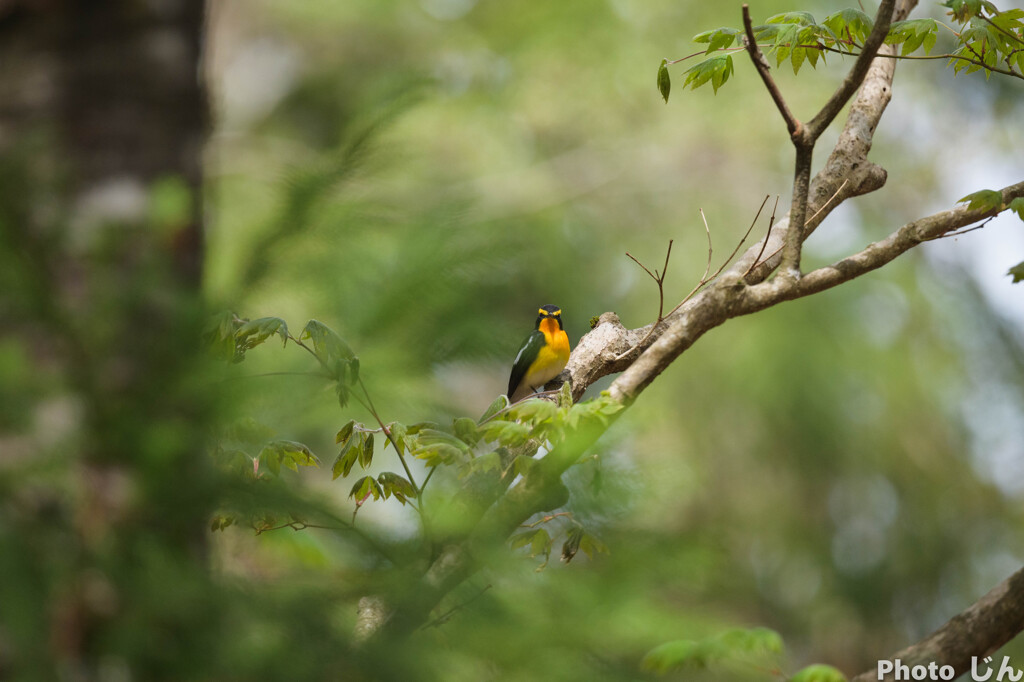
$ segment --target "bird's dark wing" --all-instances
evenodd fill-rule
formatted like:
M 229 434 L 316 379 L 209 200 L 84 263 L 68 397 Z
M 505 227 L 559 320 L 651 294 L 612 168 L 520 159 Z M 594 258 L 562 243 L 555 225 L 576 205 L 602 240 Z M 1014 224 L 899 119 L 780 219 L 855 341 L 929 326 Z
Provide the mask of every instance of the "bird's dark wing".
M 510 399 L 525 376 L 529 367 L 538 356 L 545 343 L 545 338 L 542 332 L 535 330 L 524 342 L 515 359 L 511 373 L 507 395 Z

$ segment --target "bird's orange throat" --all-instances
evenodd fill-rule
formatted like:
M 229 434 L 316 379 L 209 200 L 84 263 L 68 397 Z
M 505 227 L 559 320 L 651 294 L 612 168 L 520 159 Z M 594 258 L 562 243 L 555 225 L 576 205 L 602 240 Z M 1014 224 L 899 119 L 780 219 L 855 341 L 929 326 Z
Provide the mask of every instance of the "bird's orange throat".
M 547 343 L 558 355 L 568 357 L 570 348 L 568 338 L 565 332 L 561 329 L 558 321 L 552 318 L 548 318 L 541 321 L 539 325 L 539 330 L 545 335 Z

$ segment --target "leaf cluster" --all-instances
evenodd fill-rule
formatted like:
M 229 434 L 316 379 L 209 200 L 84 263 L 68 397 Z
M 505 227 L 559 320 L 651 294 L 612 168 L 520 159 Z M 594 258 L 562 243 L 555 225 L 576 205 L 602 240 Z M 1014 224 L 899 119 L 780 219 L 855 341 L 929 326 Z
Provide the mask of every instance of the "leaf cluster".
M 1014 199 L 1008 203 L 1004 204 L 1002 198 L 1002 193 L 996 190 L 983 189 L 963 197 L 956 203 L 966 203 L 968 210 L 979 211 L 986 213 L 997 213 L 1007 209 L 1015 213 L 1024 222 L 1024 198 L 1020 197 Z M 1018 283 L 1024 279 L 1024 261 L 1008 269 L 1007 275 L 1012 277 L 1012 283 Z
M 811 13 L 802 11 L 783 12 L 768 18 L 764 24 L 752 27 L 759 47 L 769 56 L 773 56 L 777 67 L 788 60 L 795 75 L 806 62 L 816 69 L 819 60 L 825 61 L 826 54 L 857 55 L 874 26 L 873 19 L 858 8 L 846 8 L 831 14 L 819 23 Z M 947 55 L 955 73 L 984 70 L 987 78 L 994 71 L 1024 79 L 1024 10 L 1016 9 L 1001 11 L 986 0 L 948 0 L 944 4 L 951 18 L 960 25 L 959 30 L 948 27 L 956 42 L 953 50 Z M 721 27 L 696 34 L 692 40 L 708 46 L 702 54 L 705 58 L 683 72 L 684 85 L 693 89 L 711 82 L 715 94 L 735 71 L 730 52 L 745 49 L 745 34 L 740 28 Z M 910 57 L 922 51 L 927 58 L 937 43 L 940 23 L 926 18 L 893 22 L 885 39 L 886 44 L 900 46 L 900 57 Z M 663 60 L 658 70 L 657 83 L 659 92 L 667 103 L 671 89 L 671 78 L 667 67 L 682 60 Z
M 683 639 L 666 642 L 647 653 L 641 664 L 645 670 L 661 674 L 683 669 L 707 669 L 719 671 L 731 668 L 764 670 L 790 682 L 846 682 L 846 677 L 831 665 L 815 664 L 804 668 L 792 676 L 781 673 L 781 661 L 785 652 L 783 640 L 778 633 L 768 628 L 758 627 L 750 629 L 734 628 L 708 638 L 697 640 Z

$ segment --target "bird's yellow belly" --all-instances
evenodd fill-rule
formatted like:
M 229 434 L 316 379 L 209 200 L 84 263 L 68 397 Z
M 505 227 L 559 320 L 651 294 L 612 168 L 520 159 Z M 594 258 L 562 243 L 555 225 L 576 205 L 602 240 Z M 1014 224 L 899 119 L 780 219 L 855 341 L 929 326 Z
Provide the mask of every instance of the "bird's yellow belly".
M 545 346 L 540 349 L 537 357 L 527 371 L 523 384 L 531 389 L 541 388 L 549 381 L 555 378 L 565 367 L 570 355 L 570 350 L 567 335 L 562 331 L 552 334 L 542 329 L 548 338 Z

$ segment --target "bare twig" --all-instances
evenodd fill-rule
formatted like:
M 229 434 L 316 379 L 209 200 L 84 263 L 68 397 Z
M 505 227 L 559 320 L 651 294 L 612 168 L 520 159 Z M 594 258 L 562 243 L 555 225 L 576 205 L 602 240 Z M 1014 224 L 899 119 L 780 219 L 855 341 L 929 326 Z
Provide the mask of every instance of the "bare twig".
M 658 286 L 659 294 L 659 304 L 658 317 L 648 333 L 648 337 L 664 319 L 664 290 L 663 286 L 672 247 L 674 240 L 670 240 L 666 255 L 665 263 L 662 271 L 659 275 L 657 269 L 653 273 L 637 259 L 628 252 L 625 254 L 639 265 L 649 275 L 654 279 Z M 708 237 L 709 245 L 708 268 L 710 268 L 711 256 L 711 238 L 706 219 L 705 218 L 704 222 Z M 620 357 L 624 357 L 634 350 L 632 348 L 624 353 Z M 703 211 L 701 210 L 702 219 L 704 216 Z
M 481 597 L 493 585 L 489 584 L 484 587 L 475 595 L 464 602 L 453 607 L 435 619 L 421 626 L 421 629 L 427 629 L 441 625 L 448 621 L 454 614 L 463 609 L 471 603 Z
M 520 527 L 527 528 L 534 528 L 539 525 L 549 522 L 558 517 L 571 517 L 573 516 L 572 512 L 557 512 L 557 513 L 546 515 L 537 521 L 529 524 L 521 524 Z
M 701 279 L 706 280 L 711 265 L 713 254 L 713 249 L 710 231 L 707 220 L 702 208 L 700 208 L 699 211 L 705 228 L 708 241 L 708 257 L 704 274 Z
M 663 268 L 660 274 L 656 268 L 653 273 L 642 263 L 635 257 L 627 251 L 625 255 L 636 263 L 656 282 L 659 292 L 659 302 L 658 323 L 663 319 L 664 291 L 663 286 L 674 240 L 670 239 Z
M 257 536 L 267 532 L 290 528 L 295 531 L 299 531 L 309 528 L 350 532 L 358 536 L 361 541 L 378 554 L 396 566 L 400 564 L 392 554 L 369 535 L 353 525 L 340 520 L 336 522 L 340 525 L 322 525 L 295 520 L 272 527 L 260 527 L 254 524 L 251 526 Z
M 832 201 L 836 198 L 848 183 L 850 179 L 846 178 L 839 187 L 833 194 L 811 217 L 806 220 L 806 224 L 812 223 L 817 216 L 826 208 L 830 205 Z
M 711 235 L 707 220 L 702 208 L 699 209 L 708 239 L 708 257 L 704 273 L 699 281 L 683 299 L 666 315 L 662 316 L 660 308 L 658 320 L 650 328 L 641 340 L 617 356 L 614 361 L 619 361 L 634 353 L 639 349 L 644 347 L 647 342 L 655 332 L 662 321 L 676 312 L 687 302 L 703 287 L 709 282 L 713 280 L 725 269 L 748 238 L 769 197 L 767 194 L 760 206 L 756 215 L 750 226 L 733 251 L 714 274 L 709 275 L 713 257 L 713 248 Z
M 751 264 L 743 274 L 744 278 L 750 273 L 752 269 L 758 265 L 770 238 L 772 228 L 774 224 L 779 198 L 778 194 L 770 218 L 767 232 L 762 242 L 761 248 L 757 256 Z
M 746 46 L 754 65 L 784 120 L 791 138 L 795 139 L 802 134 L 802 124 L 791 112 L 776 84 L 770 74 L 770 68 L 766 59 L 758 46 L 754 33 L 748 5 L 744 4 L 742 8 L 743 22 L 746 35 Z
M 949 232 L 936 236 L 923 239 L 921 241 L 928 241 L 949 238 L 955 238 L 970 232 L 982 229 L 994 218 L 994 216 L 987 219 L 980 224 L 969 228 Z
M 761 205 L 750 226 L 729 256 L 724 260 L 722 264 L 714 273 L 708 276 L 707 268 L 701 280 L 674 309 L 665 316 L 667 317 L 671 316 L 693 297 L 701 288 L 718 277 L 729 264 L 738 252 L 752 231 L 767 201 L 768 197 L 767 195 Z M 710 253 L 709 251 L 709 265 L 710 263 Z

